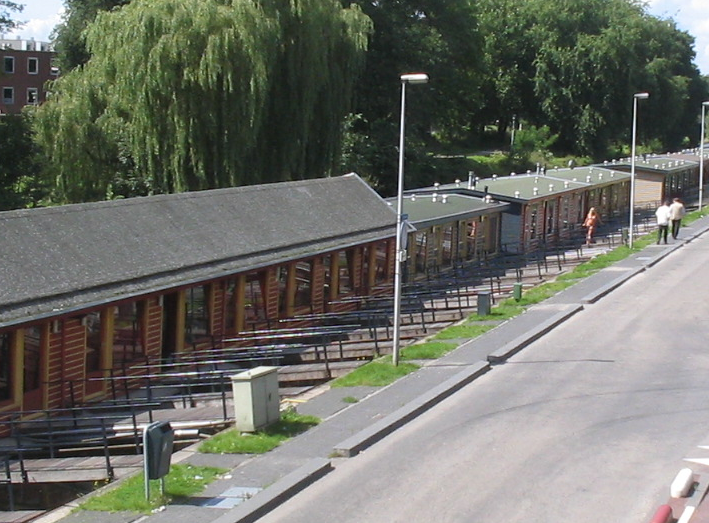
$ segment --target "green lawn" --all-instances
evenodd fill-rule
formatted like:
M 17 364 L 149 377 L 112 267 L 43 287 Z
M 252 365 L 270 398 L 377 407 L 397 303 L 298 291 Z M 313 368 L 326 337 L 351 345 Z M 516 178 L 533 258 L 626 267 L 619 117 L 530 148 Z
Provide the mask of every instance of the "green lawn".
M 398 366 L 394 366 L 391 361 L 391 356 L 386 356 L 375 361 L 370 362 L 339 378 L 334 380 L 329 384 L 333 387 L 372 386 L 385 386 L 410 373 L 418 369 L 420 367 L 411 363 L 402 363 L 400 362 Z
M 79 510 L 103 511 L 109 512 L 126 511 L 147 513 L 176 499 L 185 498 L 198 493 L 221 474 L 226 473 L 227 469 L 197 466 L 186 464 L 172 465 L 169 473 L 165 478 L 165 496 L 160 495 L 160 481 L 151 481 L 151 496 L 149 502 L 145 496 L 144 474 L 139 474 L 128 479 L 116 488 L 95 496 L 91 497 L 79 505 Z
M 290 410 L 282 413 L 280 421 L 254 433 L 242 433 L 234 429 L 220 433 L 202 443 L 199 448 L 199 452 L 219 454 L 261 454 L 269 451 L 291 438 L 320 423 L 320 418 L 298 414 L 294 411 Z

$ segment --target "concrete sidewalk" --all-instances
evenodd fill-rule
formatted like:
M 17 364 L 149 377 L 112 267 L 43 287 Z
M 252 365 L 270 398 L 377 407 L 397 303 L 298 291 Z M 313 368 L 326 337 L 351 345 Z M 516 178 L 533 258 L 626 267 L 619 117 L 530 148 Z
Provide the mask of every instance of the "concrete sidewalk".
M 384 388 L 364 387 L 327 390 L 296 406 L 299 413 L 316 415 L 323 420 L 321 424 L 266 454 L 252 457 L 200 454 L 192 447 L 175 454 L 173 461 L 232 468 L 231 472 L 185 504 L 168 506 L 160 512 L 147 516 L 131 513 L 101 514 L 82 511 L 70 514 L 72 506 L 60 508 L 36 520 L 41 523 L 85 523 L 97 521 L 104 523 L 126 523 L 139 521 L 149 523 L 233 523 L 254 521 L 285 500 L 332 470 L 333 460 L 353 456 L 489 371 L 583 308 L 584 304 L 593 303 L 637 274 L 652 267 L 658 261 L 709 230 L 709 216 L 681 229 L 681 238 L 667 245 L 652 245 L 628 258 L 593 275 L 481 336 L 461 343 L 457 349 L 437 360 L 427 363 L 419 370 Z M 346 403 L 343 399 L 348 396 L 358 398 L 358 403 Z

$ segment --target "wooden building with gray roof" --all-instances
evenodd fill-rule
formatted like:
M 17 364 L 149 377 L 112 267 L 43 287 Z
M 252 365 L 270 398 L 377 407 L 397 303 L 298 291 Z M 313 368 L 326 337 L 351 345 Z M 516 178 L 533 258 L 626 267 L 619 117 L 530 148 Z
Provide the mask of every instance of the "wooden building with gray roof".
M 138 198 L 0 213 L 0 413 L 66 406 L 67 382 L 73 382 L 75 402 L 105 395 L 105 382 L 89 379 L 124 372 L 126 365 L 144 358 L 162 358 L 211 346 L 215 339 L 263 326 L 267 322 L 300 314 L 324 312 L 350 294 L 364 294 L 392 283 L 396 215 L 388 204 L 354 173 L 339 177 Z
M 663 201 L 677 197 L 683 199 L 693 198 L 698 193 L 699 163 L 699 157 L 687 152 L 683 153 L 652 154 L 637 156 L 635 164 L 635 199 L 636 207 L 654 209 Z M 630 173 L 632 168 L 632 158 L 604 162 L 603 166 L 615 170 Z
M 605 218 L 620 216 L 629 203 L 629 174 L 597 166 L 587 166 L 549 170 L 536 173 L 514 174 L 481 179 L 470 176 L 467 182 L 458 180 L 454 183 L 438 184 L 433 187 L 407 192 L 412 193 L 433 191 L 440 194 L 458 194 L 476 197 L 488 203 L 501 202 L 509 204 L 502 217 L 501 242 L 504 249 L 511 252 L 530 252 L 546 245 L 553 245 L 570 239 L 580 227 L 589 208 L 596 206 Z
M 411 228 L 408 234 L 406 276 L 410 280 L 422 277 L 428 277 L 433 273 L 444 271 L 456 265 L 497 255 L 500 250 L 501 214 L 509 208 L 509 204 L 501 202 L 487 202 L 478 197 L 458 194 L 440 194 L 436 191 L 406 194 L 403 199 L 403 211 Z M 396 206 L 396 199 L 391 199 L 390 203 Z

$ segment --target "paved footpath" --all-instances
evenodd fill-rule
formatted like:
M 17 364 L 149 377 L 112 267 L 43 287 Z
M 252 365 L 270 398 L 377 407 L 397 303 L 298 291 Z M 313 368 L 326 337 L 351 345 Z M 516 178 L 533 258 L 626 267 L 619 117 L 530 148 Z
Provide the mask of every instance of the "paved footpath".
M 94 523 L 136 523 L 238 523 L 255 521 L 282 502 L 332 470 L 333 460 L 352 457 L 485 373 L 495 364 L 504 364 L 506 359 L 582 309 L 585 304 L 594 303 L 638 273 L 649 269 L 661 259 L 709 230 L 709 217 L 705 217 L 682 229 L 681 238 L 667 245 L 652 245 L 628 258 L 591 276 L 480 337 L 464 342 L 454 351 L 384 388 L 364 387 L 327 390 L 296 406 L 299 413 L 316 415 L 324 420 L 319 425 L 266 454 L 253 457 L 201 454 L 190 448 L 176 453 L 172 461 L 231 468 L 230 473 L 209 485 L 206 490 L 184 504 L 172 505 L 150 516 L 124 512 L 111 514 L 82 511 L 71 512 L 76 504 L 60 508 L 36 520 L 40 523 Z M 693 522 L 709 522 L 709 518 L 699 519 L 700 513 L 709 512 L 709 507 L 700 506 L 698 493 L 692 501 L 672 501 L 675 514 L 684 508 L 677 505 L 695 502 L 699 507 Z M 709 465 L 696 461 L 678 464 L 678 472 L 681 467 L 696 468 L 699 487 L 704 480 L 703 470 L 709 475 Z M 353 404 L 342 400 L 348 396 L 361 400 Z

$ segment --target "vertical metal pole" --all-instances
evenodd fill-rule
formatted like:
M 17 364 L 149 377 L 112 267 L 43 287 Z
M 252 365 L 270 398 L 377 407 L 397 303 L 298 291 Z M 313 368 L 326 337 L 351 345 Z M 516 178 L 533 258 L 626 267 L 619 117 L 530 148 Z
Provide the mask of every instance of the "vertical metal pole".
M 405 117 L 405 103 L 406 81 L 401 81 L 401 104 L 400 127 L 398 178 L 397 206 L 395 272 L 394 291 L 394 309 L 393 342 L 393 365 L 398 366 L 399 360 L 400 328 L 401 288 L 402 284 L 401 280 L 402 276 L 402 259 L 405 255 L 402 251 L 402 224 L 403 202 L 404 166 L 404 139 Z
M 700 154 L 699 177 L 699 195 L 698 204 L 699 210 L 701 213 L 703 201 L 703 186 L 704 156 L 705 127 L 705 112 L 708 102 L 703 102 L 702 105 L 701 130 L 700 143 Z
M 633 103 L 632 141 L 631 150 L 631 175 L 630 198 L 629 225 L 629 247 L 633 248 L 634 232 L 634 215 L 635 193 L 635 179 L 636 147 L 637 117 L 638 98 L 634 96 Z
M 146 501 L 150 502 L 150 484 L 148 466 L 149 459 L 148 456 L 149 451 L 148 446 L 148 439 L 147 434 L 148 430 L 148 426 L 146 426 L 143 431 L 143 442 L 144 464 L 144 475 L 145 491 Z

